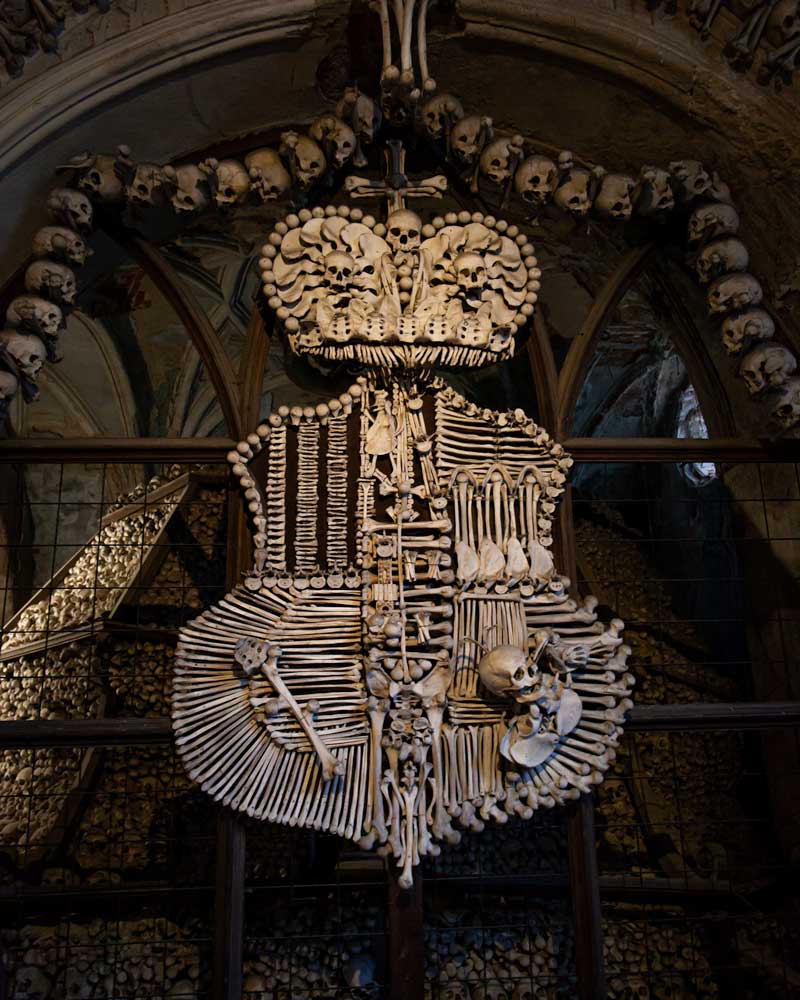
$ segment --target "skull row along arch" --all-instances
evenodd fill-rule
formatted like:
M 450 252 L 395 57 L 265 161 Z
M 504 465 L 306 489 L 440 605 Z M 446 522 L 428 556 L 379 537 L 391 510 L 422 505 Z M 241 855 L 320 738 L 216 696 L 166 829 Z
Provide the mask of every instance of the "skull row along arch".
M 752 396 L 772 395 L 771 417 L 786 431 L 800 423 L 800 383 L 795 356 L 785 346 L 774 341 L 775 322 L 763 305 L 762 285 L 749 271 L 749 251 L 737 236 L 740 222 L 727 185 L 694 160 L 676 160 L 666 168 L 646 165 L 634 176 L 576 162 L 571 153 L 526 155 L 527 142 L 519 135 L 496 135 L 490 117 L 465 115 L 459 100 L 447 94 L 435 94 L 418 108 L 417 125 L 477 190 L 479 177 L 496 189 L 504 204 L 513 191 L 535 214 L 550 203 L 579 220 L 591 211 L 608 219 L 624 221 L 635 215 L 660 221 L 676 209 L 688 209 L 689 258 L 700 282 L 707 287 L 708 312 L 721 321 L 722 344 L 730 356 L 742 359 L 738 370 Z M 49 194 L 46 206 L 58 224 L 42 227 L 33 238 L 33 259 L 25 274 L 26 293 L 10 302 L 0 343 L 0 413 L 21 387 L 26 401 L 37 398 L 37 379 L 45 361 L 59 361 L 58 335 L 64 324 L 64 312 L 74 305 L 77 288 L 74 267 L 82 265 L 91 252 L 84 237 L 92 229 L 93 203 L 144 207 L 169 203 L 177 213 L 198 213 L 211 208 L 226 210 L 254 198 L 266 204 L 282 199 L 309 200 L 327 172 L 367 164 L 363 148 L 374 140 L 382 122 L 379 104 L 351 87 L 332 113 L 320 115 L 304 134 L 286 130 L 278 149 L 258 148 L 240 160 L 215 158 L 177 166 L 133 162 L 129 147 L 119 146 L 115 154 L 81 153 L 60 169 L 70 174 L 69 186 L 60 186 Z

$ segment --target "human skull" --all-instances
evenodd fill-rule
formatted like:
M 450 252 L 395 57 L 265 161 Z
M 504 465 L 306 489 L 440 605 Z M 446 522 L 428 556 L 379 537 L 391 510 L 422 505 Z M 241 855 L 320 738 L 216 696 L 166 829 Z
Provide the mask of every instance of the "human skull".
M 603 176 L 598 193 L 595 198 L 594 206 L 600 215 L 607 217 L 621 219 L 629 219 L 633 209 L 632 195 L 636 187 L 636 182 L 632 177 L 622 174 L 610 173 Z
M 709 173 L 699 161 L 693 160 L 682 160 L 670 163 L 669 171 L 674 181 L 685 199 L 689 200 L 704 195 L 711 189 L 713 182 Z
M 22 327 L 40 335 L 51 337 L 57 336 L 63 323 L 63 315 L 61 310 L 57 305 L 37 296 L 25 296 L 15 297 L 7 308 L 6 319 L 9 325 L 13 327 Z
M 209 205 L 209 195 L 207 191 L 207 176 L 197 165 L 189 164 L 177 167 L 169 166 L 164 167 L 164 186 L 169 192 L 170 201 L 175 211 L 182 214 L 201 211 Z
M 485 261 L 477 252 L 467 252 L 457 256 L 454 262 L 458 286 L 462 294 L 462 306 L 469 310 L 477 310 L 481 304 L 481 295 L 486 285 L 487 279 L 487 271 Z
M 738 231 L 740 222 L 738 213 L 732 205 L 721 202 L 713 202 L 700 205 L 692 211 L 688 226 L 688 238 L 690 242 L 695 243 L 703 240 L 735 235 Z
M 733 237 L 726 237 L 714 241 L 705 245 L 696 258 L 695 267 L 700 282 L 704 284 L 725 273 L 746 271 L 749 264 L 749 254 L 747 249 L 741 241 Z
M 37 335 L 16 330 L 5 330 L 0 333 L 0 344 L 15 362 L 23 376 L 31 382 L 35 383 L 47 356 L 47 350 L 43 341 Z
M 522 162 L 516 172 L 514 179 L 515 191 L 527 202 L 537 207 L 541 207 L 551 199 L 558 180 L 558 169 L 554 161 L 546 156 L 532 155 Z
M 448 93 L 441 93 L 430 98 L 422 105 L 421 114 L 423 126 L 431 139 L 440 139 L 451 130 L 452 123 L 464 117 L 464 109 L 458 99 Z
M 143 163 L 136 165 L 132 175 L 125 188 L 125 195 L 128 203 L 138 205 L 153 205 L 157 203 L 157 194 L 163 186 L 165 177 L 162 166 L 154 163 Z
M 480 172 L 498 185 L 503 185 L 507 183 L 515 172 L 515 168 L 520 159 L 524 140 L 522 136 L 516 135 L 501 137 L 489 143 L 483 150 L 480 157 Z
M 768 28 L 778 33 L 783 41 L 788 41 L 800 32 L 800 17 L 798 0 L 779 0 L 771 9 L 768 22 Z
M 491 118 L 472 115 L 461 119 L 453 125 L 450 135 L 450 143 L 452 151 L 464 164 L 473 164 L 486 144 L 492 138 L 492 122 Z
M 458 981 L 451 981 L 441 987 L 438 994 L 441 1000 L 471 1000 L 469 988 L 466 984 Z
M 471 996 L 472 1000 L 507 1000 L 508 994 L 503 985 L 498 980 L 490 980 L 484 983 L 480 982 L 475 984 L 471 991 Z
M 70 268 L 60 263 L 48 260 L 39 260 L 30 264 L 25 273 L 25 288 L 31 292 L 37 292 L 59 304 L 74 304 L 77 289 L 75 275 Z
M 511 645 L 503 644 L 493 648 L 482 657 L 478 666 L 479 677 L 484 686 L 492 693 L 501 697 L 512 697 L 519 700 L 534 685 L 537 672 L 536 664 L 529 661 L 524 649 Z
M 710 285 L 707 295 L 708 308 L 712 314 L 726 313 L 758 305 L 763 299 L 763 290 L 757 279 L 748 273 L 735 273 L 726 275 L 717 279 Z
M 781 344 L 759 344 L 746 354 L 741 363 L 739 371 L 745 382 L 750 394 L 756 394 L 767 388 L 778 388 L 784 385 L 797 368 L 797 361 L 793 354 Z
M 325 171 L 327 164 L 323 150 L 315 140 L 308 136 L 290 131 L 282 133 L 281 155 L 291 161 L 296 182 L 303 189 L 309 188 Z
M 336 293 L 348 292 L 352 282 L 355 270 L 355 262 L 352 256 L 339 250 L 325 256 L 325 279 L 330 290 Z
M 335 169 L 340 169 L 353 157 L 356 147 L 356 138 L 354 130 L 346 122 L 332 114 L 325 114 L 316 119 L 309 128 L 310 137 L 321 145 Z
M 754 308 L 726 317 L 722 327 L 722 343 L 729 355 L 740 354 L 748 340 L 769 340 L 774 336 L 775 324 L 771 317 L 764 309 Z
M 248 174 L 243 165 L 238 161 L 231 159 L 226 159 L 221 161 L 211 158 L 200 163 L 199 168 L 208 179 L 213 195 L 215 203 L 221 207 L 228 207 L 244 202 L 250 192 L 250 182 Z
M 250 177 L 252 190 L 256 193 L 263 203 L 274 201 L 285 195 L 291 189 L 291 177 L 276 151 L 268 148 L 264 148 L 252 152 L 245 157 L 244 163 Z
M 60 187 L 52 190 L 48 196 L 46 204 L 48 209 L 54 217 L 69 227 L 85 232 L 91 230 L 93 215 L 93 207 L 88 197 L 80 191 L 70 188 Z
M 674 194 L 671 186 L 669 173 L 663 169 L 652 166 L 643 166 L 640 171 L 635 199 L 637 213 L 645 217 L 673 210 L 675 203 Z
M 95 154 L 87 152 L 79 154 L 58 170 L 78 173 L 78 187 L 92 199 L 105 203 L 114 203 L 122 201 L 124 196 L 124 186 L 121 173 L 132 168 L 130 149 L 122 145 L 117 148 L 117 155 Z
M 408 256 L 419 248 L 421 236 L 422 222 L 419 216 L 413 211 L 406 209 L 399 209 L 390 214 L 386 223 L 386 241 L 394 252 L 396 259 Z
M 369 96 L 360 92 L 355 88 L 351 87 L 346 89 L 342 98 L 336 106 L 336 116 L 344 121 L 348 121 L 356 134 L 360 139 L 367 143 L 372 142 L 380 126 L 382 117 L 379 105 Z
M 592 204 L 591 191 L 594 175 L 588 170 L 584 168 L 571 166 L 566 172 L 555 191 L 554 200 L 557 206 L 563 211 L 568 212 L 577 217 L 586 216 Z
M 19 380 L 15 375 L 8 371 L 0 369 L 0 416 L 7 414 L 9 405 L 17 393 L 19 386 Z
M 39 257 L 56 256 L 77 265 L 82 265 L 92 252 L 87 246 L 84 240 L 76 233 L 66 227 L 54 226 L 44 226 L 33 237 L 32 248 L 34 256 Z
M 771 416 L 782 426 L 788 430 L 800 423 L 800 377 L 793 377 L 788 379 L 782 388 L 772 409 Z

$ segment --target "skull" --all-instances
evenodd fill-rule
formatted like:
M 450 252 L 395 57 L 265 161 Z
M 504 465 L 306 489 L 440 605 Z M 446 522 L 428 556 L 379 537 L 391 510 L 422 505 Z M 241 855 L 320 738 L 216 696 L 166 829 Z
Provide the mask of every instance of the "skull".
M 501 697 L 512 697 L 518 700 L 533 686 L 537 671 L 536 664 L 529 661 L 525 651 L 518 647 L 510 645 L 498 645 L 481 658 L 478 667 L 480 680 L 491 693 Z
M 393 212 L 389 215 L 386 225 L 386 241 L 394 252 L 395 260 L 407 257 L 419 248 L 421 236 L 422 221 L 416 213 L 407 209 L 401 209 Z
M 708 239 L 735 235 L 738 231 L 740 222 L 738 213 L 732 205 L 720 202 L 714 202 L 701 205 L 694 209 L 689 219 L 688 234 L 689 241 L 693 243 Z
M 703 247 L 695 262 L 695 268 L 700 282 L 704 284 L 725 273 L 746 271 L 749 264 L 749 255 L 747 249 L 741 241 L 733 237 L 726 237 L 714 241 Z
M 15 362 L 23 376 L 31 382 L 35 383 L 47 356 L 47 350 L 43 341 L 35 334 L 24 333 L 16 330 L 5 330 L 0 333 L 0 344 Z
M 461 119 L 454 124 L 451 130 L 450 137 L 451 148 L 456 156 L 465 164 L 471 164 L 477 159 L 483 148 L 492 137 L 492 119 L 475 115 L 471 115 Z
M 722 343 L 728 353 L 734 355 L 741 353 L 747 340 L 769 340 L 774 336 L 775 325 L 770 315 L 762 309 L 754 308 L 726 317 L 722 327 Z
M 7 415 L 9 405 L 15 396 L 19 387 L 19 380 L 15 375 L 8 371 L 0 369 L 0 417 Z
M 352 281 L 355 269 L 355 262 L 352 256 L 339 250 L 327 255 L 325 259 L 325 279 L 330 290 L 336 293 L 348 292 Z
M 471 1000 L 469 988 L 466 984 L 457 981 L 449 982 L 440 989 L 438 994 L 441 1000 Z
M 129 148 L 125 146 L 118 146 L 116 155 L 94 154 L 86 152 L 80 154 L 58 169 L 62 171 L 75 171 L 79 174 L 78 187 L 92 199 L 105 203 L 116 203 L 124 198 L 124 186 L 120 174 L 132 168 Z
M 50 193 L 47 200 L 47 207 L 53 216 L 71 228 L 83 231 L 91 230 L 93 214 L 92 204 L 87 196 L 78 190 L 67 188 L 55 188 Z
M 800 16 L 798 12 L 798 0 L 780 0 L 773 6 L 769 16 L 768 27 L 778 33 L 784 42 L 788 41 L 800 31 Z
M 92 252 L 81 237 L 67 227 L 47 226 L 40 229 L 34 236 L 32 247 L 34 256 L 38 257 L 55 256 L 77 265 L 82 265 Z
M 381 112 L 377 103 L 367 95 L 360 93 L 357 88 L 346 88 L 343 98 L 336 106 L 336 116 L 343 121 L 349 121 L 358 138 L 368 143 L 373 140 L 381 124 Z
M 125 195 L 129 203 L 139 205 L 156 205 L 158 191 L 162 188 L 165 177 L 163 168 L 159 164 L 143 163 L 136 166 L 132 176 L 125 188 Z
M 421 110 L 423 127 L 431 139 L 441 139 L 452 128 L 452 123 L 464 117 L 464 110 L 458 99 L 449 94 L 443 93 L 432 97 L 425 102 Z
M 632 195 L 636 186 L 635 180 L 627 175 L 611 173 L 603 176 L 598 194 L 595 199 L 594 206 L 600 215 L 607 217 L 622 219 L 629 219 L 632 213 Z
M 190 164 L 178 167 L 168 166 L 164 167 L 164 185 L 170 193 L 170 201 L 174 209 L 179 213 L 189 213 L 205 209 L 210 204 L 206 186 L 207 180 L 205 173 L 196 165 Z
M 74 304 L 77 289 L 75 275 L 73 271 L 65 265 L 49 260 L 42 260 L 31 263 L 25 273 L 25 288 L 31 292 L 37 292 L 59 304 Z
M 673 210 L 675 202 L 669 174 L 665 170 L 652 166 L 643 166 L 640 171 L 636 194 L 636 211 L 643 216 L 649 216 Z
M 21 327 L 37 334 L 52 337 L 57 336 L 63 322 L 63 315 L 61 309 L 56 305 L 42 298 L 35 296 L 19 296 L 10 303 L 6 315 L 6 320 L 11 327 Z
M 563 211 L 568 212 L 577 217 L 586 216 L 592 204 L 591 188 L 594 177 L 590 171 L 584 168 L 574 166 L 569 168 L 556 189 L 554 196 L 555 203 Z
M 243 165 L 238 161 L 231 159 L 219 161 L 212 158 L 199 163 L 199 168 L 208 179 L 216 204 L 221 207 L 228 207 L 244 202 L 250 192 L 250 182 L 248 174 Z
M 501 137 L 488 144 L 482 151 L 480 159 L 480 172 L 498 185 L 502 185 L 508 182 L 514 173 L 522 152 L 523 140 L 522 136 L 516 135 L 509 137 Z
M 309 188 L 324 172 L 327 165 L 325 156 L 322 149 L 316 141 L 308 136 L 289 131 L 282 134 L 281 155 L 290 160 L 293 168 L 293 174 L 299 186 L 304 189 Z
M 772 417 L 782 426 L 788 430 L 800 423 L 800 377 L 793 377 L 788 379 L 782 388 L 775 404 L 771 412 Z
M 757 344 L 743 359 L 739 371 L 745 381 L 750 394 L 756 394 L 767 388 L 778 388 L 784 385 L 797 368 L 797 361 L 793 354 L 781 344 Z
M 686 201 L 706 194 L 711 188 L 713 183 L 710 175 L 699 161 L 691 160 L 683 160 L 670 163 L 669 171 Z
M 541 207 L 551 199 L 557 183 L 558 175 L 558 170 L 554 161 L 547 157 L 534 155 L 525 159 L 518 168 L 514 179 L 515 189 L 525 201 L 537 207 Z
M 736 273 L 725 275 L 717 279 L 710 285 L 707 296 L 710 313 L 726 313 L 760 304 L 763 297 L 763 291 L 757 279 L 748 273 Z
M 250 176 L 252 188 L 264 203 L 275 201 L 287 193 L 291 186 L 291 178 L 277 152 L 267 147 L 248 154 L 245 158 L 245 166 Z
M 456 257 L 454 264 L 463 307 L 469 310 L 477 310 L 481 304 L 481 295 L 486 285 L 487 279 L 487 271 L 484 259 L 476 252 L 466 252 Z
M 471 993 L 472 1000 L 507 1000 L 508 994 L 503 985 L 498 980 L 490 980 L 484 983 L 480 982 L 473 986 Z
M 356 134 L 349 124 L 333 115 L 327 114 L 316 119 L 309 128 L 310 137 L 322 145 L 335 169 L 340 169 L 353 157 L 356 146 Z

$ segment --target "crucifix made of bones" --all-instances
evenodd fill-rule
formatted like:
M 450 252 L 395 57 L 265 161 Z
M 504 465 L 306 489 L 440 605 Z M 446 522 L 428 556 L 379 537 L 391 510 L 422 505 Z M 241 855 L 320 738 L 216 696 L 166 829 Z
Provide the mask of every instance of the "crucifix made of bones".
M 531 318 L 542 277 L 532 247 L 515 226 L 479 213 L 447 213 L 425 222 L 405 204 L 409 196 L 441 197 L 445 178 L 408 181 L 402 146 L 389 143 L 384 182 L 348 178 L 351 204 L 300 210 L 275 225 L 262 251 L 263 292 L 297 354 L 359 365 L 361 374 L 347 392 L 313 406 L 281 406 L 228 456 L 253 518 L 254 568 L 226 598 L 183 628 L 178 648 L 173 708 L 177 745 L 192 778 L 218 800 L 255 818 L 333 832 L 392 858 L 406 887 L 418 862 L 472 830 L 575 798 L 599 783 L 614 756 L 633 683 L 619 620 L 599 624 L 593 597 L 577 603 L 551 557 L 553 517 L 572 459 L 521 410 L 498 412 L 481 408 L 449 387 L 433 370 L 491 364 L 512 356 L 515 335 Z M 385 222 L 363 213 L 360 200 L 379 194 L 388 198 Z

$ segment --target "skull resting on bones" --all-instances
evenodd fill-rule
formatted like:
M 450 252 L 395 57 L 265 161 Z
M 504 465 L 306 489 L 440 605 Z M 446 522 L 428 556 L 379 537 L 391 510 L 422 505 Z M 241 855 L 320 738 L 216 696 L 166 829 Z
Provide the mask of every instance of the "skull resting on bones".
M 768 28 L 778 33 L 782 41 L 788 41 L 800 32 L 800 13 L 798 0 L 778 0 L 769 13 Z
M 228 207 L 244 202 L 250 192 L 250 180 L 247 172 L 242 164 L 232 159 L 226 159 L 221 161 L 211 158 L 200 163 L 199 167 L 208 179 L 216 204 L 221 207 Z
M 356 134 L 349 124 L 332 114 L 326 114 L 316 119 L 309 128 L 309 135 L 325 149 L 330 151 L 330 158 L 334 168 L 340 169 L 353 157 L 356 147 Z
M 793 377 L 788 379 L 783 387 L 771 412 L 772 417 L 785 429 L 790 429 L 800 423 L 800 377 Z
M 22 375 L 30 381 L 35 383 L 47 356 L 47 349 L 42 340 L 35 334 L 24 333 L 16 330 L 7 330 L 0 332 L 0 344 L 7 352 L 17 365 Z
M 556 189 L 554 197 L 555 204 L 563 211 L 568 212 L 577 217 L 586 216 L 592 204 L 592 187 L 595 179 L 593 174 L 587 169 L 580 167 L 570 167 Z
M 695 268 L 701 283 L 707 283 L 720 275 L 732 272 L 741 272 L 746 271 L 749 265 L 749 254 L 744 244 L 739 240 L 733 237 L 726 237 L 709 243 L 700 251 L 695 262 Z
M 704 195 L 712 188 L 713 182 L 709 173 L 699 161 L 693 160 L 683 160 L 670 163 L 669 171 L 684 196 L 688 200 Z
M 19 387 L 19 381 L 15 375 L 8 371 L 0 369 L 0 416 L 4 416 L 8 411 L 8 407 L 10 403 L 16 395 Z
M 691 214 L 688 226 L 688 237 L 690 242 L 695 243 L 702 240 L 735 235 L 738 231 L 740 222 L 738 213 L 732 205 L 721 202 L 714 202 L 698 206 Z
M 78 175 L 78 187 L 92 199 L 105 203 L 116 203 L 124 198 L 124 186 L 120 173 L 132 169 L 131 150 L 126 146 L 118 146 L 116 155 L 94 154 L 87 152 L 79 154 L 58 170 L 75 171 Z
M 162 166 L 154 163 L 143 163 L 136 165 L 133 175 L 125 187 L 125 195 L 129 203 L 139 205 L 152 205 L 156 203 L 157 194 L 162 188 L 165 177 Z
M 454 264 L 458 286 L 462 294 L 462 306 L 468 309 L 477 309 L 481 303 L 481 296 L 487 282 L 487 272 L 486 265 L 482 257 L 474 252 L 466 252 L 456 257 Z
M 763 297 L 763 290 L 757 279 L 748 273 L 736 273 L 725 275 L 717 279 L 710 285 L 707 296 L 710 313 L 726 313 L 760 304 Z
M 501 697 L 521 698 L 534 684 L 537 671 L 535 662 L 529 662 L 526 652 L 519 647 L 505 644 L 495 647 L 484 655 L 479 662 L 478 669 L 481 682 L 491 693 Z
M 6 320 L 10 326 L 27 328 L 37 334 L 53 337 L 57 336 L 63 322 L 63 315 L 61 310 L 57 305 L 37 296 L 24 295 L 14 298 L 7 309 Z
M 323 150 L 317 142 L 309 136 L 290 131 L 282 134 L 280 152 L 286 159 L 291 161 L 293 168 L 293 173 L 298 185 L 303 189 L 308 188 L 324 173 L 327 165 Z
M 250 178 L 252 190 L 259 196 L 262 202 L 267 203 L 279 199 L 289 191 L 291 186 L 291 176 L 276 151 L 269 148 L 264 148 L 252 152 L 245 157 L 244 163 Z
M 600 215 L 611 218 L 630 219 L 633 207 L 632 196 L 637 184 L 633 178 L 622 174 L 610 173 L 603 176 L 598 193 L 595 199 L 594 206 Z
M 445 130 L 449 131 L 453 122 L 464 117 L 464 109 L 459 100 L 450 94 L 442 93 L 432 97 L 425 102 L 421 110 L 423 125 L 428 135 L 433 139 L 439 139 L 444 136 Z
M 759 344 L 745 355 L 740 366 L 740 372 L 751 394 L 756 394 L 767 388 L 777 388 L 784 385 L 797 368 L 797 361 L 793 354 L 781 344 Z
M 491 140 L 492 134 L 492 119 L 475 115 L 470 115 L 456 122 L 451 129 L 450 138 L 451 148 L 457 157 L 465 164 L 471 164 L 476 160 L 487 142 Z
M 92 252 L 87 246 L 83 239 L 70 229 L 58 226 L 46 226 L 37 231 L 32 242 L 32 250 L 35 257 L 55 256 L 77 265 L 82 265 Z
M 515 167 L 521 157 L 524 140 L 522 136 L 515 135 L 498 138 L 487 145 L 483 150 L 480 157 L 480 170 L 482 174 L 498 185 L 506 184 L 515 172 Z
M 336 106 L 336 116 L 344 121 L 348 121 L 358 137 L 365 142 L 371 142 L 380 127 L 382 117 L 379 105 L 370 97 L 351 87 L 346 89 L 342 98 Z
M 325 259 L 325 280 L 329 289 L 335 293 L 342 293 L 348 291 L 352 283 L 355 270 L 355 262 L 352 256 L 339 250 L 327 255 Z
M 387 219 L 385 239 L 394 252 L 395 259 L 401 259 L 418 250 L 421 239 L 422 222 L 420 217 L 414 212 L 408 209 L 400 209 L 391 213 Z
M 65 265 L 48 260 L 41 260 L 31 263 L 25 273 L 25 286 L 28 291 L 40 293 L 49 299 L 60 304 L 74 304 L 77 289 L 75 275 L 73 271 Z
M 774 336 L 775 324 L 770 315 L 763 309 L 756 308 L 726 317 L 722 327 L 722 344 L 731 356 L 740 353 L 748 340 L 769 340 Z
M 168 166 L 164 168 L 164 184 L 170 193 L 170 201 L 174 209 L 180 213 L 186 213 L 200 211 L 207 207 L 210 199 L 207 189 L 207 179 L 205 173 L 197 166 L 193 164 L 176 167 Z
M 554 161 L 547 157 L 534 155 L 525 159 L 520 165 L 515 175 L 514 184 L 517 193 L 527 202 L 537 207 L 541 207 L 551 199 L 558 180 L 558 169 Z
M 90 199 L 85 194 L 77 190 L 63 187 L 53 189 L 48 196 L 46 204 L 48 209 L 53 216 L 66 225 L 78 230 L 85 231 L 92 229 L 93 209 Z

